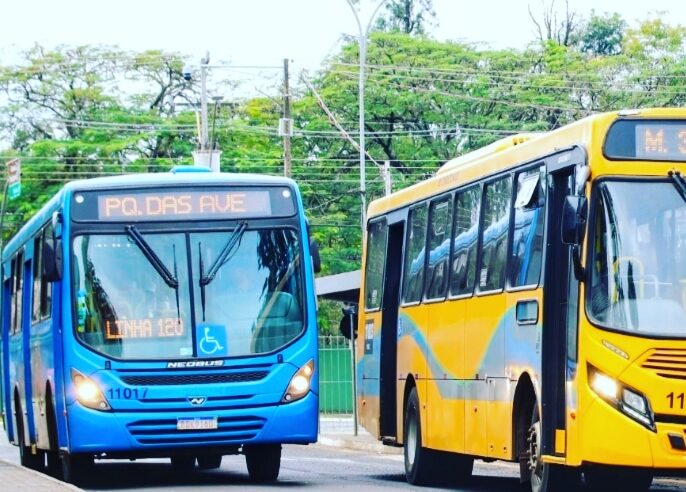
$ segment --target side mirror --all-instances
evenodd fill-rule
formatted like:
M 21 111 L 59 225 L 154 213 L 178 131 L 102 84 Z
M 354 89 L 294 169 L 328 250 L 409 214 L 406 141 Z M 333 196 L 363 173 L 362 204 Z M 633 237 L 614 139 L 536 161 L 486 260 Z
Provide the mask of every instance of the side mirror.
M 62 237 L 62 215 L 60 211 L 55 211 L 52 215 L 51 221 L 53 238 L 58 238 L 58 239 Z
M 585 231 L 588 212 L 587 200 L 584 196 L 570 195 L 565 198 L 562 216 L 562 243 L 570 245 L 580 245 L 584 238 Z
M 42 273 L 45 278 L 50 282 L 58 281 L 62 279 L 63 262 L 62 253 L 62 243 L 61 239 L 47 238 L 44 243 L 42 252 L 43 264 Z
M 314 239 L 310 239 L 310 253 L 312 258 L 313 268 L 315 273 L 319 273 L 321 270 L 321 260 L 320 256 L 318 242 Z
M 349 340 L 350 340 L 353 336 L 355 340 L 357 337 L 357 323 L 358 319 L 357 314 L 357 308 L 354 304 L 343 309 L 343 316 L 340 322 L 339 326 L 339 330 L 342 335 Z

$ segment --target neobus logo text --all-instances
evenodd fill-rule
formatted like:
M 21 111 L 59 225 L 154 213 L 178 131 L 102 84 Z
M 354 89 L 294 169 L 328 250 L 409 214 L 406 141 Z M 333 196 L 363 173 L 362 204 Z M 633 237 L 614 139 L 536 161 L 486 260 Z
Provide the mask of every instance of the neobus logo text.
M 167 364 L 167 368 L 188 368 L 211 367 L 224 366 L 224 360 L 211 360 L 209 361 L 191 361 L 169 362 Z

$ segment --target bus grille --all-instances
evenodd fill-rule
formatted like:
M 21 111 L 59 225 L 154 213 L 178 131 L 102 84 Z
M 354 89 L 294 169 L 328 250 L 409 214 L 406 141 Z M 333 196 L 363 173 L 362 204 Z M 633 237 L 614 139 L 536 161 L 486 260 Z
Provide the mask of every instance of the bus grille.
M 253 371 L 249 372 L 218 373 L 210 374 L 194 374 L 172 375 L 139 375 L 121 376 L 123 382 L 129 385 L 153 386 L 158 385 L 185 385 L 208 384 L 245 382 L 251 382 L 260 380 L 267 376 L 268 371 Z
M 641 362 L 641 367 L 652 371 L 657 375 L 661 377 L 682 380 L 686 380 L 686 350 L 682 349 L 655 349 L 649 353 L 647 357 Z
M 241 417 L 218 417 L 218 429 L 187 431 L 177 431 L 177 419 L 169 419 L 141 420 L 127 424 L 127 429 L 136 441 L 144 445 L 165 445 L 201 443 L 205 445 L 226 444 L 234 443 L 239 444 L 256 437 L 259 432 L 265 425 L 266 419 L 254 416 L 243 416 Z

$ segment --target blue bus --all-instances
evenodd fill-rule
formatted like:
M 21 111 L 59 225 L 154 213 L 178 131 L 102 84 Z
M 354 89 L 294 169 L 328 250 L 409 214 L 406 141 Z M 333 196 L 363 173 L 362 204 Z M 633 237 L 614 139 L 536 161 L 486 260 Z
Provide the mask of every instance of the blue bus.
M 18 446 L 22 464 L 76 482 L 90 475 L 95 459 L 169 458 L 174 469 L 219 468 L 223 455 L 244 453 L 250 479 L 269 482 L 279 476 L 282 443 L 306 444 L 316 442 L 318 427 L 317 313 L 313 278 L 319 264 L 317 245 L 310 243 L 301 197 L 295 183 L 290 179 L 266 176 L 195 172 L 175 172 L 98 178 L 67 183 L 8 243 L 2 254 L 2 331 L 1 356 L 4 424 L 10 441 Z

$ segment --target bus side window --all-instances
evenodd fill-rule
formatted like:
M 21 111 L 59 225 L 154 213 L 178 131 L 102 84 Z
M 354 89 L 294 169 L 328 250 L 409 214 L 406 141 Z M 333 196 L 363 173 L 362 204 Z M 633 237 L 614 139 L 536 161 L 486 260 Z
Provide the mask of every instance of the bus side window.
M 512 250 L 509 260 L 508 270 L 509 284 L 513 287 L 538 284 L 541 270 L 543 251 L 543 238 L 545 191 L 543 186 L 544 180 L 544 168 L 540 167 L 519 173 L 516 178 L 517 188 L 514 209 L 514 218 Z
M 385 219 L 370 224 L 368 230 L 368 241 L 366 265 L 365 292 L 365 308 L 368 310 L 375 310 L 380 308 L 383 294 L 384 272 L 385 271 L 387 234 L 388 230 Z
M 445 297 L 448 277 L 448 256 L 450 252 L 450 236 L 452 221 L 452 208 L 451 197 L 447 196 L 435 201 L 431 203 L 429 226 L 428 251 L 429 253 L 426 284 L 426 297 L 429 299 L 437 299 Z
M 15 334 L 21 332 L 22 326 L 22 304 L 23 282 L 23 268 L 24 264 L 23 259 L 23 253 L 19 251 L 12 260 L 12 282 L 11 305 L 10 332 L 11 334 Z
M 32 270 L 33 276 L 32 315 L 32 323 L 36 323 L 49 317 L 51 313 L 52 285 L 47 279 L 45 272 L 45 263 L 47 260 L 45 253 L 45 244 L 47 239 L 52 237 L 52 229 L 50 224 L 42 229 L 40 233 L 34 240 L 34 250 Z
M 451 261 L 450 296 L 472 294 L 474 286 L 476 269 L 476 253 L 481 200 L 481 193 L 480 186 L 475 186 L 458 194 L 455 203 L 454 224 L 452 236 L 453 245 Z
M 427 216 L 428 216 L 426 204 L 424 204 L 410 210 L 408 222 L 408 230 L 406 240 L 406 250 L 403 273 L 403 294 L 402 298 L 404 303 L 413 303 L 421 301 L 424 282 L 424 274 L 426 242 Z
M 478 285 L 480 291 L 489 291 L 503 289 L 507 250 L 511 196 L 511 178 L 507 177 L 485 185 L 483 227 L 481 234 L 481 251 L 479 279 Z

